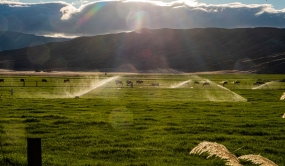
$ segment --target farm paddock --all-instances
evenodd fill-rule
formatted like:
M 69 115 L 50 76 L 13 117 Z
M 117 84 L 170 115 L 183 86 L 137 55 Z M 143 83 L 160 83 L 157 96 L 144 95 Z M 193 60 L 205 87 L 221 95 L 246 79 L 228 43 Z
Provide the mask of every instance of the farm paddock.
M 190 151 L 201 142 L 206 141 L 216 142 L 224 145 L 237 157 L 249 154 L 259 154 L 271 160 L 280 166 L 285 165 L 285 142 L 284 127 L 285 123 L 283 118 L 285 101 L 279 99 L 285 90 L 285 83 L 277 81 L 284 79 L 284 75 L 227 74 L 205 74 L 201 75 L 187 74 L 176 75 L 156 74 L 126 74 L 108 73 L 108 75 L 99 73 L 92 75 L 12 75 L 4 75 L 0 77 L 6 81 L 0 82 L 1 104 L 0 118 L 1 143 L 2 147 L 0 158 L 3 164 L 18 165 L 27 165 L 26 138 L 33 137 L 42 138 L 42 157 L 43 165 L 186 165 L 224 165 L 225 161 L 212 157 L 206 160 L 206 155 L 189 155 Z M 124 83 L 128 80 L 135 82 L 142 79 L 142 84 L 134 84 L 132 88 L 126 85 L 115 84 L 115 80 L 120 80 Z M 257 87 L 252 84 L 259 79 L 268 81 L 266 86 L 261 85 Z M 219 83 L 226 80 L 228 82 L 224 87 Z M 202 86 L 205 81 L 210 82 L 210 86 Z M 242 165 L 251 165 L 246 161 L 242 161 Z M 25 85 L 19 80 L 25 78 Z M 41 82 L 44 78 L 48 82 Z M 238 80 L 240 84 L 233 84 Z M 11 96 L 11 89 L 15 92 Z M 158 83 L 160 86 L 151 86 Z M 193 83 L 198 80 L 200 84 Z M 68 78 L 69 82 L 63 83 Z M 185 81 L 190 83 L 185 85 Z

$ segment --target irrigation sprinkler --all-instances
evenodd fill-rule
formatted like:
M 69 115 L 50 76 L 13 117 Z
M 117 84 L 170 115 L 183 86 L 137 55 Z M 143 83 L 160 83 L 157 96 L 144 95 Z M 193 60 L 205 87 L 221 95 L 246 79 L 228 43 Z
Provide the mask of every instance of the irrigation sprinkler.
M 172 85 L 171 84 L 170 88 L 177 88 L 184 85 L 189 85 L 191 80 L 186 80 L 188 81 L 184 81 L 178 84 Z
M 28 166 L 42 166 L 42 160 L 41 143 L 41 138 L 27 138 L 27 156 Z
M 104 85 L 109 82 L 119 77 L 120 76 L 113 76 L 115 77 L 108 78 L 103 80 L 99 82 L 91 83 L 92 84 L 85 89 L 82 89 L 78 91 L 79 92 L 73 94 L 75 98 L 78 98 L 87 93 L 99 87 Z

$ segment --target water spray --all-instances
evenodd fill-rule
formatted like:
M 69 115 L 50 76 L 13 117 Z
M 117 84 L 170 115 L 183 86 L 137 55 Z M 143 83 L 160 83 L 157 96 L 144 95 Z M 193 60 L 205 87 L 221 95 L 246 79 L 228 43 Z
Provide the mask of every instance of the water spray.
M 116 76 L 114 77 L 110 77 L 112 78 L 105 79 L 99 82 L 93 83 L 91 85 L 88 89 L 85 89 L 78 92 L 72 95 L 75 96 L 75 98 L 79 98 L 81 96 L 88 93 L 89 92 L 101 86 L 102 86 L 107 83 L 113 80 L 118 78 L 120 76 Z
M 285 98 L 285 91 L 280 98 L 280 100 L 284 100 Z
M 246 102 L 248 100 L 246 99 L 234 92 L 225 87 L 218 84 L 217 85 L 217 86 L 232 93 L 236 98 L 238 101 L 242 101 Z
M 207 83 L 209 83 L 206 85 L 218 85 L 216 86 L 223 90 L 224 90 L 229 94 L 232 96 L 227 97 L 225 100 L 228 101 L 231 99 L 234 101 L 238 101 L 245 102 L 248 100 L 246 99 L 232 91 L 225 87 L 207 79 L 206 79 L 204 84 Z M 218 96 L 213 96 L 212 93 L 208 93 L 208 88 L 205 88 L 205 90 L 207 93 L 207 98 L 211 101 L 220 101 L 219 97 L 226 97 L 222 95 L 221 95 L 217 97 Z M 200 76 L 195 76 L 195 78 L 202 80 L 204 78 L 198 77 Z M 212 91 L 216 88 L 212 87 Z M 223 101 L 224 99 L 220 100 Z M 220 92 L 217 93 L 220 94 Z
M 267 86 L 265 87 L 269 88 L 268 84 L 274 83 L 272 82 L 267 82 L 269 83 L 265 83 L 251 89 L 254 89 L 252 90 L 263 88 L 261 87 Z
M 185 81 L 175 85 L 170 86 L 170 88 L 177 88 L 183 85 L 189 84 L 191 80 L 187 80 L 189 81 Z

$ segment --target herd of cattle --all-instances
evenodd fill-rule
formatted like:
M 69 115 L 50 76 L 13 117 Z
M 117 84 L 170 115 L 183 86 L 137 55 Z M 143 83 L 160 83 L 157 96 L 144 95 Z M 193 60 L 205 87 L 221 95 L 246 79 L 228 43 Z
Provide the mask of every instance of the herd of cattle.
M 123 81 L 119 80 L 115 80 L 115 84 L 118 85 L 123 85 Z M 133 83 L 133 82 L 129 80 L 127 80 L 126 83 L 127 86 L 131 85 L 132 87 Z M 202 85 L 205 86 L 210 86 L 210 82 L 205 81 Z M 145 82 L 141 80 L 136 80 L 136 84 L 142 84 Z M 158 86 L 161 84 L 157 83 L 152 83 L 149 85 L 154 86 Z M 200 84 L 200 82 L 198 81 L 194 81 L 194 84 Z M 185 86 L 186 84 L 189 85 L 189 82 L 187 82 L 186 81 Z
M 123 81 L 119 80 L 115 80 L 115 84 L 118 85 L 123 85 Z M 206 81 L 204 81 L 202 85 L 205 86 L 210 86 L 210 82 Z M 128 80 L 126 82 L 127 86 L 130 85 L 134 84 L 133 83 L 132 81 Z M 142 84 L 145 82 L 141 80 L 136 80 L 136 84 Z M 159 86 L 159 83 L 151 83 L 151 86 Z M 233 83 L 237 85 L 240 84 L 240 81 L 234 81 Z M 196 84 L 200 84 L 200 81 L 194 81 L 194 85 Z M 224 81 L 222 83 L 224 87 L 228 82 L 226 81 Z M 184 83 L 184 85 L 189 85 L 189 82 L 185 82 L 187 83 Z
M 70 82 L 70 79 L 64 79 L 64 83 Z M 47 79 L 42 79 L 41 82 L 48 82 Z M 4 80 L 6 79 L 0 79 L 0 84 L 1 82 L 4 83 Z M 20 79 L 20 82 L 25 82 L 25 79 Z
M 271 81 L 267 80 L 263 80 L 259 79 L 251 85 L 256 86 L 258 86 L 266 84 L 266 83 Z M 197 80 L 193 81 L 194 85 L 197 84 L 202 84 L 202 86 L 210 86 L 210 82 L 208 81 L 198 81 Z M 115 80 L 115 84 L 118 85 L 123 85 L 123 81 L 119 80 Z M 232 82 L 234 85 L 239 85 L 241 82 L 238 80 L 236 80 Z M 219 83 L 223 85 L 221 86 L 224 86 L 228 84 L 228 81 L 223 81 Z M 145 82 L 141 80 L 136 80 L 136 84 L 142 84 Z M 126 83 L 128 85 L 133 85 L 133 82 L 129 80 L 127 80 Z M 149 85 L 154 86 L 158 86 L 161 84 L 157 83 L 152 83 Z M 283 80 L 278 80 L 275 82 L 285 82 L 285 79 L 281 79 Z M 184 83 L 184 85 L 189 85 L 189 82 L 185 82 L 187 83 Z
M 115 80 L 116 85 L 119 85 L 117 84 L 122 85 L 123 85 L 123 82 L 120 80 Z M 138 80 L 137 79 L 136 84 L 143 84 L 143 81 L 142 80 Z M 129 80 L 127 80 L 126 83 L 128 85 L 133 84 L 133 82 Z
M 264 80 L 258 79 L 257 81 L 253 83 L 253 86 L 258 86 L 268 83 L 266 82 L 271 82 L 268 80 Z M 210 82 L 208 81 L 198 81 L 197 80 L 193 81 L 194 85 L 197 84 L 202 84 L 204 86 L 210 86 Z M 134 84 L 133 81 L 127 80 L 126 83 L 127 86 L 129 86 L 133 87 Z M 119 80 L 115 80 L 115 84 L 118 85 L 123 85 L 123 81 Z M 145 82 L 142 80 L 136 80 L 135 82 L 137 85 L 142 84 Z M 240 81 L 236 80 L 232 82 L 233 84 L 238 85 L 240 84 Z M 219 83 L 222 84 L 224 86 L 229 83 L 227 82 L 229 81 L 223 81 Z M 149 85 L 154 86 L 158 86 L 161 84 L 157 83 L 152 83 Z M 70 81 L 70 79 L 64 79 L 63 82 L 65 83 L 69 83 Z M 0 83 L 4 83 L 5 80 L 2 77 L 0 80 Z M 283 80 L 276 80 L 276 82 L 285 82 L 285 79 L 281 79 Z M 25 83 L 25 79 L 21 78 L 20 81 L 21 82 Z M 48 82 L 47 79 L 42 79 L 41 82 Z M 189 86 L 189 82 L 186 82 L 185 85 L 188 84 Z

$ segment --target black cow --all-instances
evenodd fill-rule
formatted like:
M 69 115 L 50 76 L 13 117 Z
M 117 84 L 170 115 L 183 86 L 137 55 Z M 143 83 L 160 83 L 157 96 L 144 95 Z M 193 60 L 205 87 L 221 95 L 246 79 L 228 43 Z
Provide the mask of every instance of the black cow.
M 233 83 L 238 85 L 239 83 L 240 85 L 240 81 L 236 81 L 238 80 L 234 81 Z
M 127 82 L 127 86 L 131 86 L 132 89 L 133 87 L 133 82 L 128 80 Z
M 199 81 L 194 81 L 194 84 L 199 84 Z
M 262 81 L 258 81 L 252 84 L 255 86 L 259 86 L 264 84 L 266 83 Z
M 141 80 L 137 80 L 136 83 L 138 84 L 142 84 L 144 82 Z
M 20 82 L 25 82 L 25 79 L 20 79 Z
M 150 85 L 155 86 L 159 86 L 159 83 L 153 83 Z
M 128 86 L 129 85 L 132 84 L 132 81 L 127 80 L 126 82 Z
M 0 82 L 3 82 L 4 84 L 4 79 L 0 79 Z
M 210 83 L 208 82 L 204 82 L 203 85 L 204 86 L 208 85 L 209 87 L 210 85 Z
M 42 82 L 47 82 L 47 80 L 46 79 L 42 79 Z
M 64 79 L 64 83 L 70 82 L 70 79 Z

